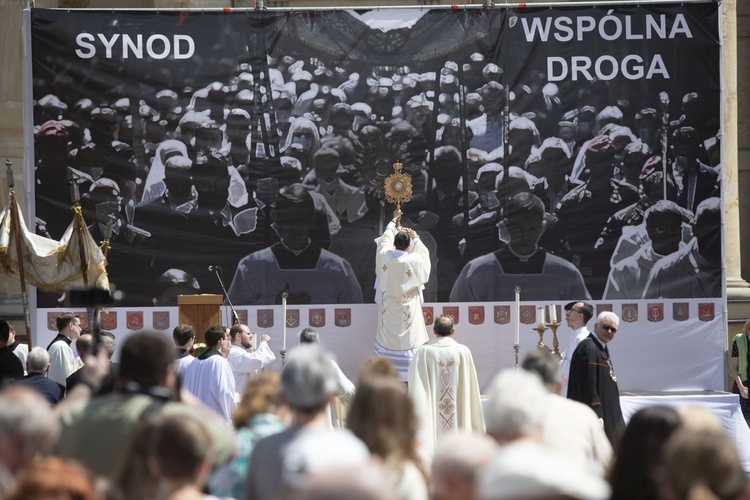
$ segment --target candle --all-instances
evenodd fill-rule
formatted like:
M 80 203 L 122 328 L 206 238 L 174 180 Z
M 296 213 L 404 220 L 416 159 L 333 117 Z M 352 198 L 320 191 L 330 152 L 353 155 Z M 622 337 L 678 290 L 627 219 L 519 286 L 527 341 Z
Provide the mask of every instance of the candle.
M 550 304 L 548 307 L 549 318 L 549 322 L 552 323 L 557 323 L 556 307 L 554 304 Z
M 284 293 L 282 296 L 282 351 L 286 352 L 286 337 L 287 323 L 286 319 L 287 307 L 287 301 L 286 296 Z
M 515 287 L 515 332 L 515 345 L 520 345 L 520 288 L 517 284 Z
M 537 327 L 543 328 L 544 326 L 544 307 L 542 306 L 537 306 L 536 311 L 536 321 Z
M 251 340 L 251 344 L 252 350 L 253 352 L 257 350 L 257 336 L 256 332 L 253 332 L 253 335 Z

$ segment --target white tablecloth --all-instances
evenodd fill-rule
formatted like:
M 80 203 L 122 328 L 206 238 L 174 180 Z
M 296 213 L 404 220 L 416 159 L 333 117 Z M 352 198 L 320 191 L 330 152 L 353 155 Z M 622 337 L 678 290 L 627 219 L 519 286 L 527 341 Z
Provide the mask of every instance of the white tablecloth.
M 625 421 L 628 422 L 634 413 L 645 406 L 662 405 L 677 408 L 688 406 L 702 406 L 713 412 L 720 422 L 726 434 L 736 445 L 744 470 L 750 473 L 750 431 L 744 419 L 739 403 L 739 396 L 731 393 L 708 391 L 688 392 L 628 393 L 621 394 L 621 407 Z

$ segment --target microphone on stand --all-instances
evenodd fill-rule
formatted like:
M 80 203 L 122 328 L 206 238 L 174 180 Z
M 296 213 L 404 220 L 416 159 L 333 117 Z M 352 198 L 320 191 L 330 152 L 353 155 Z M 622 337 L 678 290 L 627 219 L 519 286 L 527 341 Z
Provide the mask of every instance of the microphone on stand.
M 207 269 L 211 272 L 214 272 L 216 276 L 222 290 L 224 298 L 229 306 L 232 314 L 232 324 L 236 325 L 240 323 L 239 317 L 233 306 L 226 290 L 222 276 L 222 268 L 219 266 L 209 265 Z

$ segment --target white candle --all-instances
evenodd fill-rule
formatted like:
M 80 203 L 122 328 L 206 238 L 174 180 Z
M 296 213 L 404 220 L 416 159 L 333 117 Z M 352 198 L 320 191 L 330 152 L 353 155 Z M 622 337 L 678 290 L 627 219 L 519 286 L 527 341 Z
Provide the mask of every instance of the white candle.
M 548 310 L 549 322 L 552 323 L 557 323 L 556 307 L 553 303 L 548 306 Z
M 257 336 L 256 332 L 253 332 L 253 335 L 251 341 L 252 351 L 256 351 L 257 349 Z
M 516 285 L 515 290 L 515 335 L 515 345 L 520 345 L 520 287 Z
M 544 327 L 544 307 L 542 306 L 537 306 L 536 311 L 536 322 L 538 327 Z
M 286 351 L 286 340 L 287 320 L 286 316 L 287 312 L 287 300 L 285 295 L 282 295 L 282 351 Z

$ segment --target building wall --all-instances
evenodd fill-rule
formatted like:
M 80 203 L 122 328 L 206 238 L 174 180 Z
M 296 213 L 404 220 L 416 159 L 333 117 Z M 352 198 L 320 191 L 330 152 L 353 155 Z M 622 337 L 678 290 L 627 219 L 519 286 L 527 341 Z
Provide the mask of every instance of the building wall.
M 739 0 L 737 4 L 737 59 L 738 115 L 737 125 L 738 135 L 738 162 L 740 217 L 740 238 L 742 253 L 741 261 L 742 267 L 742 276 L 746 281 L 750 281 L 750 88 L 747 84 L 750 78 L 750 2 Z

